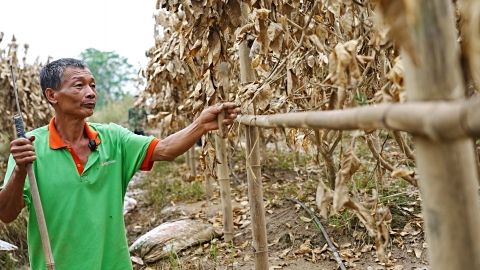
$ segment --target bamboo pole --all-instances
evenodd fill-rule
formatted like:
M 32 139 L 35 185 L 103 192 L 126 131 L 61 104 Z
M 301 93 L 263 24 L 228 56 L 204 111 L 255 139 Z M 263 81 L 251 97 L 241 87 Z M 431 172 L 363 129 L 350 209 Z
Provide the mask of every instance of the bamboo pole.
M 471 137 L 480 137 L 480 99 L 458 101 L 412 102 L 401 104 L 387 104 L 330 111 L 292 113 L 269 115 L 243 115 L 236 120 L 241 124 L 262 127 L 316 128 L 321 128 L 341 130 L 372 129 L 384 129 L 404 131 L 412 134 L 424 136 L 437 141 Z
M 186 166 L 190 169 L 191 168 L 190 159 L 190 150 L 191 149 L 187 150 L 184 154 Z
M 234 237 L 233 234 L 233 213 L 230 186 L 230 181 L 228 168 L 227 149 L 227 142 L 228 128 L 223 122 L 225 115 L 222 113 L 218 115 L 218 122 L 219 128 L 215 138 L 217 160 L 221 163 L 217 165 L 218 173 L 218 178 L 219 182 L 223 213 L 223 228 L 224 240 L 228 242 L 232 241 Z M 219 65 L 220 80 L 224 91 L 220 95 L 228 97 L 229 91 L 228 64 L 224 62 Z M 222 91 L 219 88 L 218 91 Z
M 246 126 L 246 143 L 247 155 L 246 157 L 247 161 L 247 169 L 248 191 L 252 224 L 253 241 L 255 264 L 255 270 L 264 270 L 268 269 L 268 249 L 266 227 L 262 185 L 261 175 L 260 154 L 258 127 Z
M 217 158 L 221 164 L 218 164 L 218 181 L 219 179 L 221 197 L 223 213 L 223 225 L 224 241 L 229 242 L 233 240 L 233 213 L 231 199 L 230 185 L 230 181 L 228 169 L 228 162 L 226 152 L 226 139 L 221 138 L 220 136 L 216 135 L 216 148 Z
M 413 140 L 415 145 L 418 169 L 421 180 L 419 182 L 422 199 L 422 209 L 425 220 L 426 237 L 429 247 L 429 257 L 430 267 L 437 270 L 466 269 L 480 269 L 480 212 L 478 200 L 478 178 L 472 138 L 460 138 L 442 141 L 435 141 L 424 136 L 414 135 Z M 412 37 L 413 47 L 418 61 L 413 61 L 407 53 L 403 54 L 405 66 L 405 79 L 407 94 L 410 100 L 448 100 L 463 99 L 465 91 L 459 60 L 459 54 L 451 1 L 447 0 L 435 1 L 411 1 L 409 9 L 411 18 L 409 32 Z M 469 119 L 457 118 L 458 126 L 472 124 Z M 445 122 L 450 122 L 457 115 L 445 115 Z M 476 112 L 477 119 L 480 111 L 477 107 Z M 446 133 L 451 134 L 450 130 L 442 129 Z
M 26 169 L 31 191 L 31 195 L 39 229 L 41 240 L 43 250 L 45 258 L 46 266 L 48 270 L 55 270 L 55 264 L 54 260 L 50 241 L 42 204 L 40 196 L 35 173 L 34 174 L 33 163 L 29 163 L 25 165 Z M 18 98 L 18 93 L 15 80 L 12 63 L 12 58 L 9 58 L 9 63 L 12 80 L 18 113 L 19 114 L 14 115 L 13 120 L 15 124 L 15 132 L 18 138 L 26 138 L 24 124 Z
M 252 126 L 246 126 L 246 152 L 248 191 L 249 198 L 253 241 L 255 270 L 269 270 L 268 255 L 268 249 L 266 227 L 261 176 L 259 137 L 258 127 Z M 249 57 L 249 49 L 245 41 L 239 44 L 239 58 L 241 81 L 242 83 L 254 81 L 254 75 L 251 66 L 251 60 Z M 248 7 L 246 3 L 241 2 L 242 18 L 248 18 Z
M 206 170 L 204 171 L 205 187 L 205 194 L 207 198 L 207 202 L 213 195 L 212 179 L 211 175 L 208 172 L 208 170 Z
M 192 177 L 196 177 L 197 175 L 196 168 L 196 164 L 195 159 L 196 161 L 195 150 L 195 145 L 193 145 L 189 150 L 189 159 L 190 157 L 189 164 L 190 170 Z

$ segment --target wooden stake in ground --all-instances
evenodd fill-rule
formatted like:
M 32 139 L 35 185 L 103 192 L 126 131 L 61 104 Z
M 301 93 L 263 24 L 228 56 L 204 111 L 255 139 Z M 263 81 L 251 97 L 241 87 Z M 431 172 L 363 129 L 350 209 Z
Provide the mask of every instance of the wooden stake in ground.
M 195 159 L 196 161 L 195 154 L 195 145 L 188 150 L 189 152 L 189 162 L 188 162 L 190 169 L 191 175 L 192 177 L 196 177 L 197 175 L 196 168 L 196 164 Z
M 186 166 L 190 169 L 191 168 L 190 159 L 190 150 L 191 149 L 187 150 L 184 154 Z
M 229 173 L 228 169 L 227 148 L 227 143 L 226 139 L 228 134 L 228 127 L 222 122 L 225 118 L 224 112 L 218 115 L 218 123 L 219 127 L 218 132 L 215 138 L 217 159 L 221 163 L 217 165 L 218 171 L 218 178 L 219 182 L 223 213 L 223 230 L 225 243 L 233 240 L 233 212 L 231 198 Z M 225 93 L 220 93 L 223 97 L 228 96 L 229 81 L 228 78 L 228 64 L 224 62 L 219 65 L 220 80 Z M 220 92 L 220 89 L 216 90 Z
M 268 256 L 268 251 L 266 227 L 261 176 L 260 153 L 258 127 L 252 126 L 246 126 L 246 164 L 251 220 L 253 239 L 254 257 L 256 270 L 265 270 L 269 269 Z M 251 67 L 251 60 L 249 57 L 249 50 L 245 41 L 239 44 L 239 55 L 241 82 L 251 82 L 254 78 L 253 71 Z M 248 18 L 248 7 L 246 3 L 241 3 L 242 12 L 243 18 Z
M 213 195 L 212 179 L 211 175 L 208 172 L 208 170 L 206 170 L 204 171 L 205 187 L 205 194 L 208 201 Z
M 480 212 L 478 202 L 478 179 L 473 142 L 470 138 L 457 139 L 446 141 L 436 141 L 420 136 L 413 136 L 416 152 L 416 158 L 420 179 L 419 184 L 423 201 L 422 209 L 425 220 L 426 237 L 429 248 L 429 258 L 430 268 L 438 270 L 465 269 L 480 269 Z M 459 61 L 459 54 L 451 0 L 439 0 L 437 1 L 411 1 L 408 9 L 410 21 L 409 34 L 412 38 L 411 48 L 415 48 L 414 55 L 407 53 L 402 54 L 405 61 L 405 78 L 408 100 L 452 100 L 464 98 L 465 87 Z

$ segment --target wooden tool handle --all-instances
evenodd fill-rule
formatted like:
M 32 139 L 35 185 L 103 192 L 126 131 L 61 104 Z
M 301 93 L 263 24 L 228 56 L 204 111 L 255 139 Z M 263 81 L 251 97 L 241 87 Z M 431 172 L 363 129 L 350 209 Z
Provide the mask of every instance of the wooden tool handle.
M 27 163 L 26 168 L 29 180 L 31 192 L 38 224 L 39 227 L 46 264 L 48 270 L 54 270 L 55 268 L 53 257 L 44 215 L 37 184 L 36 178 L 33 169 L 32 163 Z M 24 126 L 23 121 L 21 115 L 16 114 L 13 119 L 15 124 L 16 132 L 18 137 L 26 138 Z
M 36 215 L 41 237 L 43 249 L 44 249 L 44 257 L 45 255 L 47 269 L 51 270 L 55 269 L 53 256 L 50 243 L 47 229 L 45 219 L 43 212 L 43 209 L 40 198 L 37 184 L 35 175 L 33 169 L 32 163 L 26 164 L 26 167 L 33 201 Z

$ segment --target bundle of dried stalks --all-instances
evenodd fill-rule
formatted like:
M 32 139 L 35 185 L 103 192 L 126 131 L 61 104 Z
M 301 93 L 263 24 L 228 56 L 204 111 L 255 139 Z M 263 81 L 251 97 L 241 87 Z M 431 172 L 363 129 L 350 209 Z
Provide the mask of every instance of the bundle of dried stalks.
M 19 44 L 17 44 L 14 35 L 11 41 L 5 48 L 0 48 L 0 90 L 0 122 L 2 129 L 0 133 L 0 145 L 8 144 L 12 140 L 16 138 L 16 134 L 13 122 L 13 116 L 18 113 L 15 100 L 15 97 L 9 63 L 9 57 L 12 57 L 13 66 L 19 97 L 19 103 L 21 108 L 23 120 L 27 131 L 46 125 L 53 116 L 53 111 L 51 107 L 43 96 L 41 89 L 39 78 L 39 73 L 43 65 L 37 61 L 33 64 L 26 63 L 26 57 L 29 46 L 28 44 L 23 45 L 24 50 L 22 59 L 20 60 Z M 5 162 L 8 152 L 0 153 L 0 162 Z M 0 171 L 1 183 L 3 180 L 4 170 L 6 166 L 0 164 Z M 4 35 L 0 31 L 0 44 Z M 0 147 L 6 150 L 6 147 Z
M 33 64 L 26 63 L 26 57 L 29 46 L 25 43 L 23 57 L 21 61 L 19 59 L 19 44 L 15 43 L 16 41 L 15 36 L 5 49 L 0 49 L 0 89 L 4 89 L 0 93 L 0 124 L 3 128 L 3 132 L 0 139 L 4 144 L 17 137 L 14 130 L 13 117 L 18 111 L 16 105 L 12 79 L 9 64 L 9 57 L 12 57 L 13 66 L 19 97 L 19 102 L 26 130 L 28 131 L 41 126 L 46 125 L 53 115 L 53 111 L 51 107 L 43 96 L 40 85 L 39 76 L 42 64 L 37 61 Z M 0 43 L 2 40 L 2 34 L 0 34 Z
M 156 22 L 164 27 L 164 35 L 149 52 L 151 60 L 146 70 L 148 82 L 146 94 L 155 97 L 153 107 L 160 113 L 156 115 L 165 129 L 176 129 L 182 112 L 198 112 L 203 108 L 220 100 L 222 89 L 228 87 L 231 94 L 224 99 L 234 100 L 241 105 L 243 114 L 267 115 L 282 113 L 333 110 L 384 103 L 403 102 L 408 100 L 404 85 L 404 66 L 399 50 L 400 45 L 414 63 L 417 59 L 417 52 L 411 42 L 412 38 L 404 26 L 412 25 L 409 1 L 364 1 L 342 0 L 282 1 L 271 0 L 261 1 L 223 1 L 157 0 Z M 286 141 L 297 151 L 317 149 L 327 164 L 327 175 L 329 183 L 343 185 L 335 188 L 343 189 L 348 181 L 335 181 L 341 173 L 338 169 L 346 157 L 341 152 L 338 159 L 332 158 L 343 133 L 330 130 L 285 129 Z M 251 67 L 255 80 L 243 81 L 239 75 L 240 71 L 239 44 L 246 44 L 250 50 Z M 229 85 L 223 85 L 220 65 L 227 62 L 230 76 Z M 476 53 L 474 45 L 478 39 L 468 41 L 469 55 L 473 60 Z M 478 19 L 477 13 L 470 12 L 469 22 L 474 22 Z M 412 158 L 412 150 L 402 146 L 407 157 Z M 341 204 L 346 208 L 363 202 Z M 371 234 L 379 235 L 372 226 Z M 242 11 L 247 12 L 249 16 L 242 16 Z M 470 23 L 468 29 L 476 26 Z M 469 67 L 476 65 L 474 60 Z M 467 1 L 471 6 L 474 1 Z

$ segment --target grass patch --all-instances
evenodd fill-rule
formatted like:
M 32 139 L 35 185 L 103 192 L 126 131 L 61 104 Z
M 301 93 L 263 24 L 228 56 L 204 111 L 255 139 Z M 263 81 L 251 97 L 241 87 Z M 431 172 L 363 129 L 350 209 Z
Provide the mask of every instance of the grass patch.
M 171 201 L 175 202 L 180 201 L 196 202 L 197 201 L 203 199 L 204 193 L 201 182 L 185 182 L 181 179 L 181 175 L 173 162 L 156 162 L 152 171 L 152 172 L 147 175 L 147 179 L 144 187 L 147 191 L 146 202 L 158 209 L 162 208 Z M 180 162 L 179 160 L 174 163 Z
M 301 154 L 297 154 L 294 152 L 290 151 L 288 152 L 280 152 L 268 153 L 267 158 L 267 162 L 265 162 L 265 169 L 275 170 L 290 171 L 294 170 L 295 167 L 299 167 L 301 168 L 305 167 L 308 162 L 313 158 L 306 155 Z

